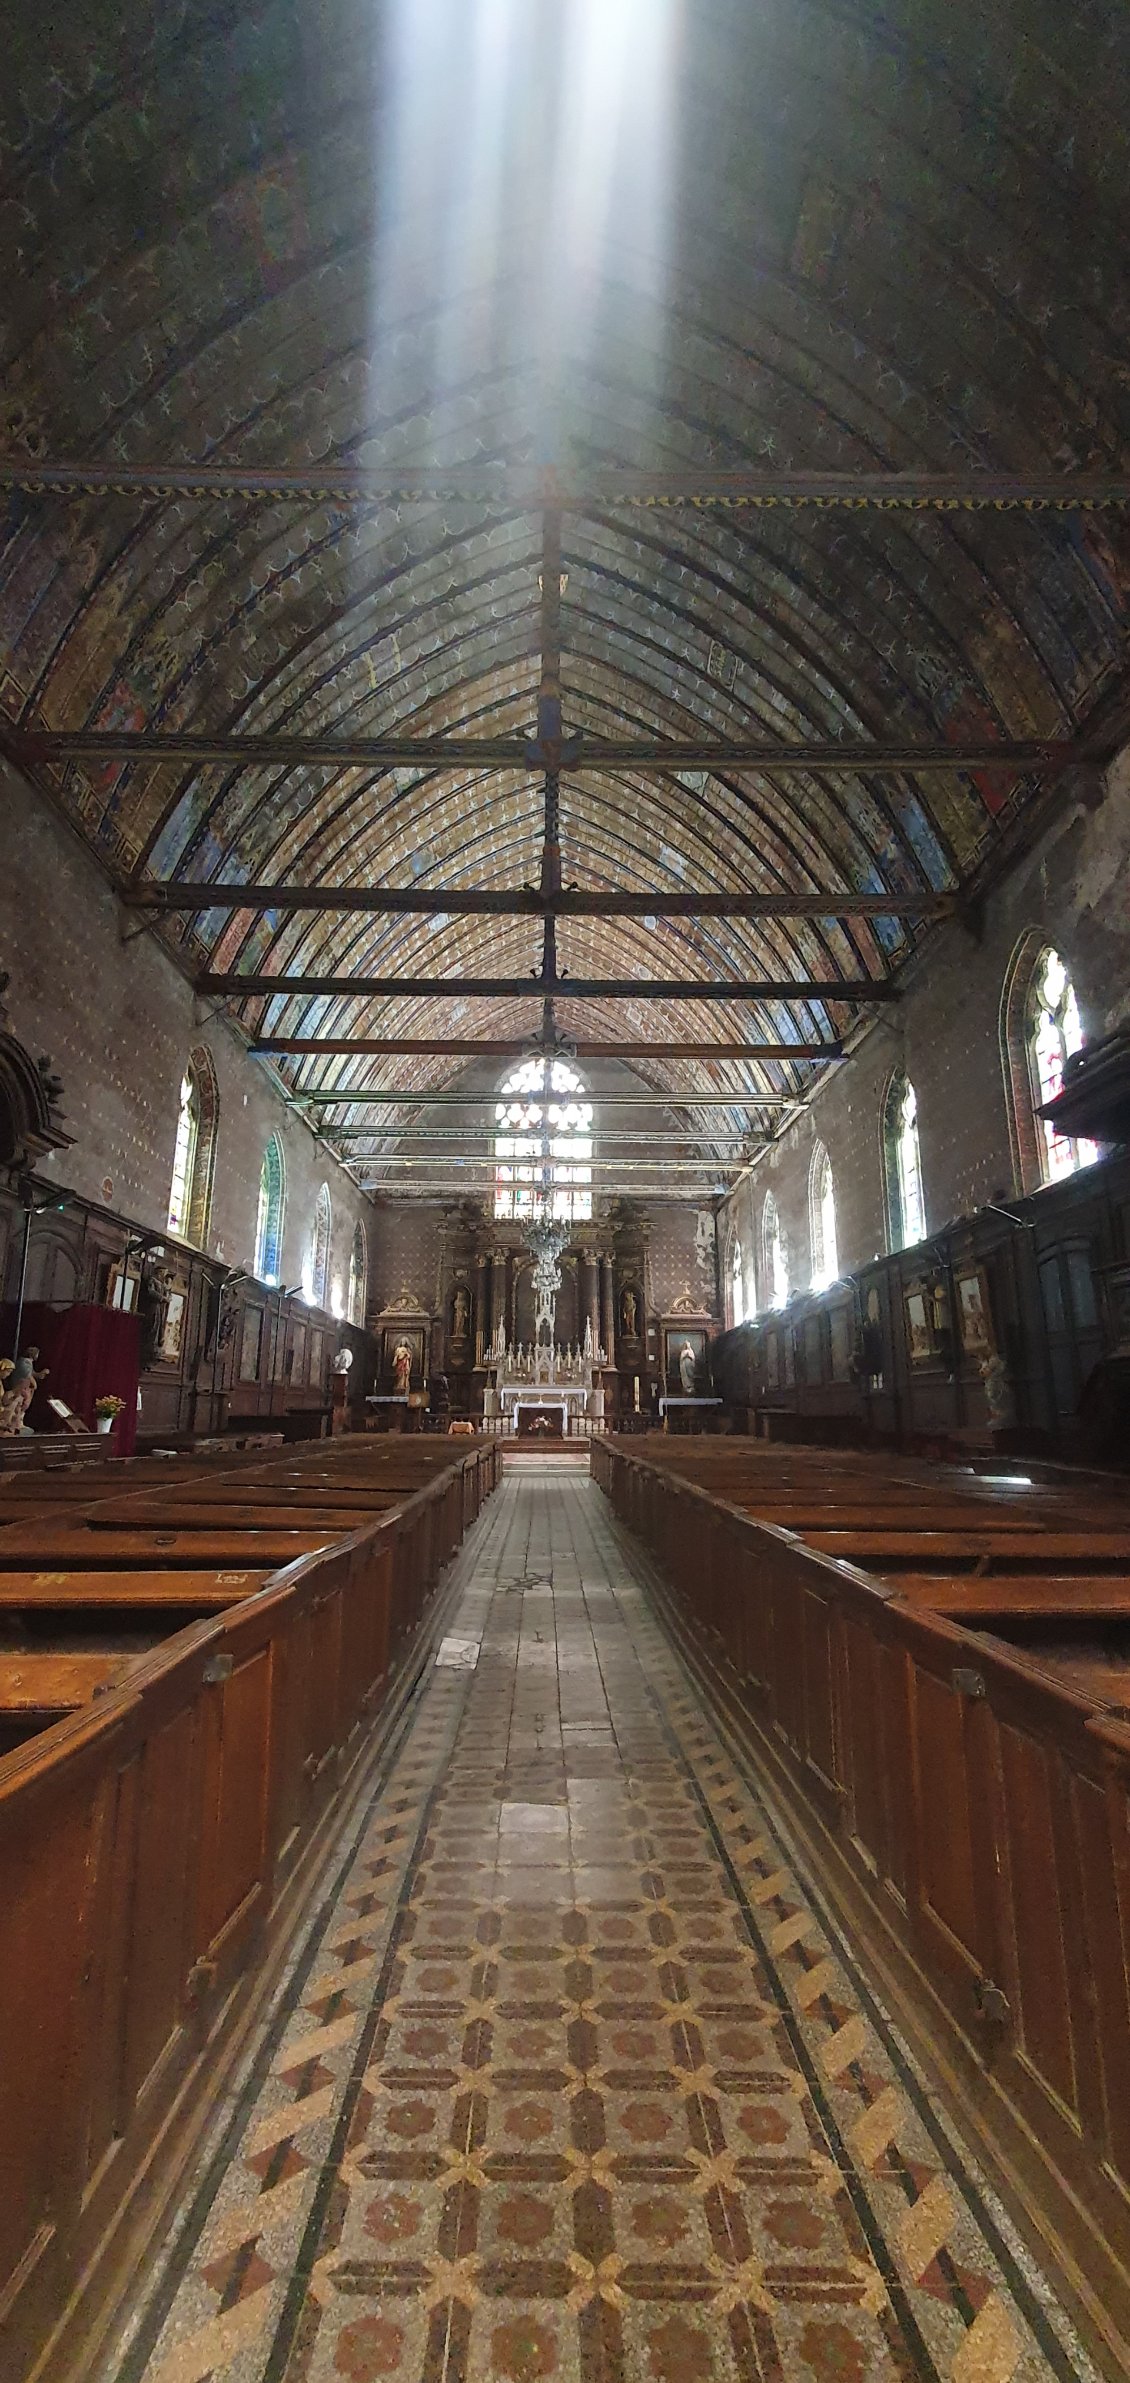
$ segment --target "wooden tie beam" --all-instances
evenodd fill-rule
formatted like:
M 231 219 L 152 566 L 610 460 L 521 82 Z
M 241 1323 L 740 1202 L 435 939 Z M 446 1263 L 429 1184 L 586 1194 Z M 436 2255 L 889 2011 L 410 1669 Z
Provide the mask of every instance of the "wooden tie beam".
M 356 912 L 376 915 L 659 918 L 905 918 L 931 920 L 950 915 L 958 904 L 956 894 L 914 893 L 856 893 L 842 889 L 802 893 L 597 891 L 567 887 L 549 893 L 534 887 L 507 889 L 422 889 L 418 888 L 144 880 L 123 887 L 120 899 L 131 909 L 160 913 L 273 909 L 282 912 Z
M 391 735 L 343 739 L 270 733 L 212 734 L 166 730 L 8 731 L 12 754 L 26 766 L 59 761 L 215 766 L 367 768 L 417 765 L 422 769 L 502 769 L 541 774 L 547 766 L 547 740 L 541 735 L 492 737 Z M 1048 774 L 1109 761 L 1111 752 L 1089 752 L 1072 739 L 913 743 L 850 739 L 799 740 L 784 746 L 766 738 L 609 739 L 578 732 L 555 738 L 551 766 L 560 773 L 594 769 L 604 772 L 758 769 L 779 776 L 823 770 L 859 775 L 882 771 L 914 774 L 963 771 Z
M 287 501 L 343 505 L 462 503 L 504 512 L 558 510 L 583 513 L 594 507 L 731 506 L 789 510 L 1068 511 L 1130 507 L 1130 480 L 1123 474 L 1077 471 L 1021 475 L 978 469 L 947 473 L 915 471 L 828 472 L 704 469 L 658 472 L 616 466 L 585 466 L 583 470 L 483 464 L 422 465 L 381 469 L 349 463 L 259 468 L 224 462 L 159 465 L 61 461 L 46 463 L 10 456 L 0 459 L 0 487 L 38 495 L 132 497 L 147 503 L 278 497 Z
M 562 999 L 657 1000 L 720 1002 L 781 998 L 805 1001 L 892 1002 L 899 998 L 898 988 L 890 979 L 726 979 L 607 979 L 558 977 L 548 983 L 539 975 L 482 978 L 343 975 L 310 973 L 286 976 L 202 973 L 196 978 L 196 990 L 203 995 L 235 996 L 240 999 L 310 995 L 495 999 L 551 996 Z
M 249 1047 L 253 1055 L 332 1056 L 442 1056 L 508 1058 L 527 1055 L 531 1038 L 359 1038 L 267 1037 L 254 1040 Z M 574 1041 L 570 1037 L 569 1052 L 582 1059 L 627 1059 L 834 1060 L 845 1056 L 839 1042 L 739 1042 Z

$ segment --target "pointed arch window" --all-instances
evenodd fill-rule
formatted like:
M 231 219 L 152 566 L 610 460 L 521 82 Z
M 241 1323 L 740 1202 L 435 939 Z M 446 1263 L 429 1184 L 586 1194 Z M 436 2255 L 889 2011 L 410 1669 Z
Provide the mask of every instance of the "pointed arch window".
M 890 1247 L 895 1251 L 912 1247 L 926 1237 L 926 1219 L 915 1089 L 905 1074 L 897 1073 L 891 1080 L 884 1105 L 883 1126 L 883 1152 Z
M 1061 1091 L 1067 1062 L 1081 1048 L 1085 1039 L 1077 999 L 1069 971 L 1058 951 L 1032 930 L 1020 939 L 1007 972 L 1001 1006 L 1001 1042 L 1015 1178 L 1021 1191 L 1034 1191 L 1044 1184 L 1064 1179 L 1099 1158 L 1099 1146 L 1090 1140 L 1065 1136 L 1035 1111 Z
M 367 1281 L 367 1240 L 364 1225 L 359 1219 L 355 1225 L 351 1249 L 349 1270 L 347 1312 L 349 1323 L 359 1327 L 364 1324 Z
M 730 1287 L 731 1325 L 736 1328 L 746 1320 L 746 1300 L 743 1253 L 740 1241 L 735 1237 L 732 1244 L 730 1259 Z
M 265 1148 L 260 1173 L 256 1222 L 254 1271 L 259 1279 L 273 1286 L 280 1281 L 282 1264 L 282 1237 L 285 1196 L 285 1168 L 282 1148 L 277 1136 L 272 1134 Z
M 836 1280 L 839 1272 L 838 1243 L 834 1181 L 830 1158 L 823 1142 L 817 1142 L 813 1151 L 809 1177 L 809 1214 L 813 1288 L 820 1289 Z
M 772 1308 L 784 1308 L 789 1298 L 789 1280 L 787 1259 L 776 1200 L 773 1192 L 766 1193 L 762 1216 L 762 1243 L 763 1277 L 768 1305 Z
M 324 1308 L 328 1305 L 332 1210 L 328 1186 L 324 1181 L 318 1190 L 306 1263 L 303 1270 L 302 1291 L 307 1303 Z
M 1046 947 L 1033 973 L 1028 1005 L 1027 1046 L 1034 1107 L 1052 1101 L 1062 1089 L 1067 1060 L 1081 1049 L 1084 1039 L 1078 1005 L 1071 978 L 1057 950 Z M 1041 1173 L 1044 1181 L 1057 1181 L 1098 1160 L 1099 1148 L 1093 1141 L 1064 1136 L 1049 1119 L 1039 1117 Z
M 211 1055 L 203 1045 L 190 1053 L 180 1087 L 166 1230 L 201 1247 L 206 1241 L 210 1219 L 218 1114 L 218 1095 Z
M 543 1193 L 548 1192 L 551 1215 L 559 1219 L 582 1220 L 592 1216 L 593 1106 L 581 1075 L 565 1061 L 541 1056 L 525 1060 L 507 1074 L 500 1086 L 495 1112 L 495 1217 L 528 1218 L 540 1207 Z

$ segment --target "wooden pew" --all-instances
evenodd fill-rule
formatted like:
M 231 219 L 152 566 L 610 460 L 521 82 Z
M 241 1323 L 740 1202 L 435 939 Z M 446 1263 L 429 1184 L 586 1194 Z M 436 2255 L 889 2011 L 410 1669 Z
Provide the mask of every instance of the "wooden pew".
M 928 2065 L 962 2088 L 962 2117 L 1114 2375 L 1130 2371 L 1130 1728 L 1100 1698 L 1127 1700 L 1130 1671 L 1130 1511 L 1119 1493 L 1060 1484 L 1036 1497 L 1006 1489 L 1007 1528 L 996 1495 L 961 1498 L 960 1528 L 937 1528 L 954 1476 L 845 1454 L 811 1469 L 776 1467 L 776 1453 L 727 1463 L 725 1444 L 677 1442 L 678 1460 L 610 1439 L 591 1443 L 590 1467 L 620 1516 L 654 1553 L 679 1641 L 767 1777 L 833 1907 L 877 1965 L 882 1989 Z M 801 1500 L 866 1507 L 865 1530 L 795 1529 Z M 906 1487 L 915 1490 L 914 1528 L 906 1528 Z M 786 1478 L 800 1497 L 775 1494 Z
M 323 1444 L 248 1468 L 222 1455 L 179 1466 L 176 1483 L 150 1458 L 82 1497 L 30 1496 L 0 1508 L 0 1747 L 0 1953 L 0 2288 L 7 2338 L 5 2374 L 88 2372 L 102 2322 L 194 2152 L 263 1979 L 277 1971 L 302 1911 L 320 1884 L 345 1797 L 361 1794 L 380 1745 L 373 1726 L 397 1676 L 403 1696 L 413 1676 L 411 1642 L 443 1566 L 501 1471 L 493 1446 L 444 1442 L 387 1465 L 368 1441 L 343 1458 Z

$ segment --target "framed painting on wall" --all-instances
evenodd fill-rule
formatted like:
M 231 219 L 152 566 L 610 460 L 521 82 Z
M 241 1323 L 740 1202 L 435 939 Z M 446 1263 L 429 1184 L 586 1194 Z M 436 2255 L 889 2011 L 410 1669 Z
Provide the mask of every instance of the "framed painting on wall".
M 905 1293 L 905 1307 L 909 1353 L 912 1363 L 928 1362 L 934 1353 L 931 1313 L 925 1289 L 916 1285 Z
M 830 1373 L 833 1381 L 842 1382 L 850 1380 L 853 1339 L 853 1311 L 846 1302 L 829 1310 Z
M 187 1296 L 183 1289 L 175 1289 L 169 1293 L 166 1303 L 160 1343 L 160 1355 L 165 1361 L 176 1362 L 180 1357 L 182 1349 Z
M 964 1352 L 981 1357 L 993 1353 L 994 1345 L 986 1279 L 981 1267 L 972 1267 L 959 1272 L 955 1276 L 961 1345 Z
M 240 1379 L 244 1381 L 256 1381 L 259 1377 L 261 1357 L 263 1309 L 249 1304 L 244 1310 L 242 1322 L 240 1364 Z
M 111 1266 L 107 1278 L 105 1302 L 110 1308 L 132 1314 L 136 1308 L 139 1286 L 138 1274 L 119 1261 Z
M 396 1350 L 402 1345 L 408 1349 L 410 1357 L 410 1384 L 413 1389 L 421 1388 L 425 1380 L 426 1326 L 422 1324 L 403 1325 L 398 1323 L 384 1325 L 382 1340 L 382 1376 L 390 1387 L 396 1375 Z
M 707 1352 L 708 1334 L 704 1327 L 676 1325 L 664 1327 L 664 1382 L 667 1395 L 675 1397 L 683 1395 L 703 1396 L 708 1394 Z M 689 1391 L 684 1377 L 683 1355 L 688 1348 L 691 1354 L 684 1370 L 693 1387 Z

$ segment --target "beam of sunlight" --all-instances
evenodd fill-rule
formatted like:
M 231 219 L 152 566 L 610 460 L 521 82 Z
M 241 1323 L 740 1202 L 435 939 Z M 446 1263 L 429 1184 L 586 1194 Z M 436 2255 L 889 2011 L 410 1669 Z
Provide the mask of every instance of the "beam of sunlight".
M 661 309 L 666 289 L 675 169 L 672 120 L 681 0 L 390 0 L 376 95 L 377 222 L 374 261 L 374 366 L 377 415 L 407 417 L 445 452 L 474 453 L 464 394 L 494 378 L 499 384 L 491 442 L 551 460 L 570 427 L 584 431 L 583 387 L 599 369 L 601 341 L 629 308 Z M 662 357 L 657 324 L 638 352 Z

